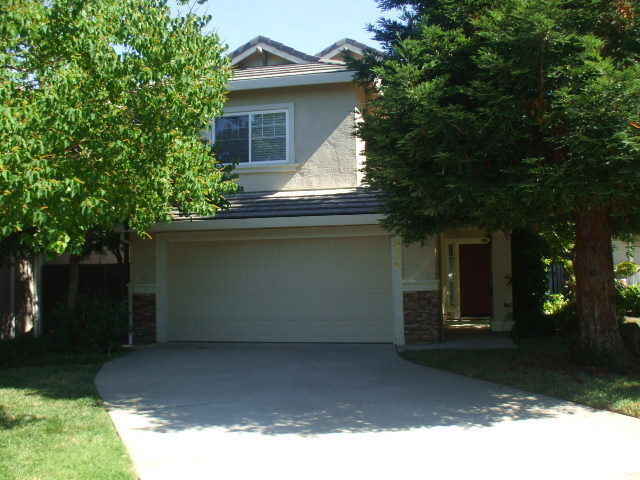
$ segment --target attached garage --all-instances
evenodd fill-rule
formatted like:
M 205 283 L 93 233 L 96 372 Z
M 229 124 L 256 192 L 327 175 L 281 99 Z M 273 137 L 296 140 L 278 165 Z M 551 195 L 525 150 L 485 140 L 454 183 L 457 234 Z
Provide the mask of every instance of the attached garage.
M 219 241 L 170 241 L 166 246 L 167 331 L 169 340 L 180 341 L 311 342 L 393 342 L 390 242 L 389 236 L 359 236 L 355 237 L 296 238 Z

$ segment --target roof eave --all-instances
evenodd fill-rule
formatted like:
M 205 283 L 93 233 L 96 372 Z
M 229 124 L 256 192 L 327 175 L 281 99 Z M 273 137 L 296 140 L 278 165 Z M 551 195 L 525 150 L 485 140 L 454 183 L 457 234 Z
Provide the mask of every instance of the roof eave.
M 318 73 L 320 74 L 307 74 L 269 77 L 238 80 L 232 80 L 229 84 L 229 91 L 235 91 L 272 88 L 323 84 L 340 83 L 349 83 L 353 81 L 354 71 L 343 70 L 345 71 Z

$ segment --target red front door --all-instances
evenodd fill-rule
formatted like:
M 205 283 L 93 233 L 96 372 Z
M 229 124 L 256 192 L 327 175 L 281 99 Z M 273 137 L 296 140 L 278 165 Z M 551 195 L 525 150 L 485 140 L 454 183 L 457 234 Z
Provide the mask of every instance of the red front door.
M 459 244 L 459 253 L 460 291 L 460 304 L 462 317 L 489 317 L 492 313 L 491 263 L 490 256 L 491 248 L 489 243 L 484 244 Z

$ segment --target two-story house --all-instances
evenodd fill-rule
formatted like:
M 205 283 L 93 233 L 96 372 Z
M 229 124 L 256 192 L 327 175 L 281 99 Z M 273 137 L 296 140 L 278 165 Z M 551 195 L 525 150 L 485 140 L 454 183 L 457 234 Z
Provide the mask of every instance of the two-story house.
M 428 239 L 423 245 L 404 245 L 379 226 L 381 197 L 362 189 L 362 145 L 352 132 L 366 94 L 354 81 L 342 57 L 345 49 L 359 56 L 365 46 L 345 38 L 313 56 L 263 37 L 257 37 L 229 54 L 236 68 L 223 118 L 214 119 L 208 137 L 217 144 L 221 160 L 239 162 L 236 171 L 245 193 L 233 197 L 231 209 L 212 218 L 190 218 L 153 226 L 150 238 L 132 238 L 130 295 L 134 341 L 361 342 L 419 343 L 439 341 L 442 337 L 443 319 L 489 318 L 493 330 L 509 330 L 510 286 L 510 243 L 507 235 L 469 231 L 449 232 Z

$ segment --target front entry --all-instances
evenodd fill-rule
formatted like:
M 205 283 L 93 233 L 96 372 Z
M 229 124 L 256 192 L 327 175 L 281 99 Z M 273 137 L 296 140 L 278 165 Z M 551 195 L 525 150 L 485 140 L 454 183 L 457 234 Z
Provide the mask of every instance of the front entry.
M 492 295 L 491 243 L 481 238 L 443 238 L 442 273 L 444 318 L 449 322 L 457 322 L 462 319 L 482 319 L 482 322 L 488 321 L 492 314 Z
M 491 246 L 487 243 L 482 244 L 459 244 L 460 299 L 460 317 L 490 317 L 492 312 L 491 271 L 490 259 L 491 257 Z

